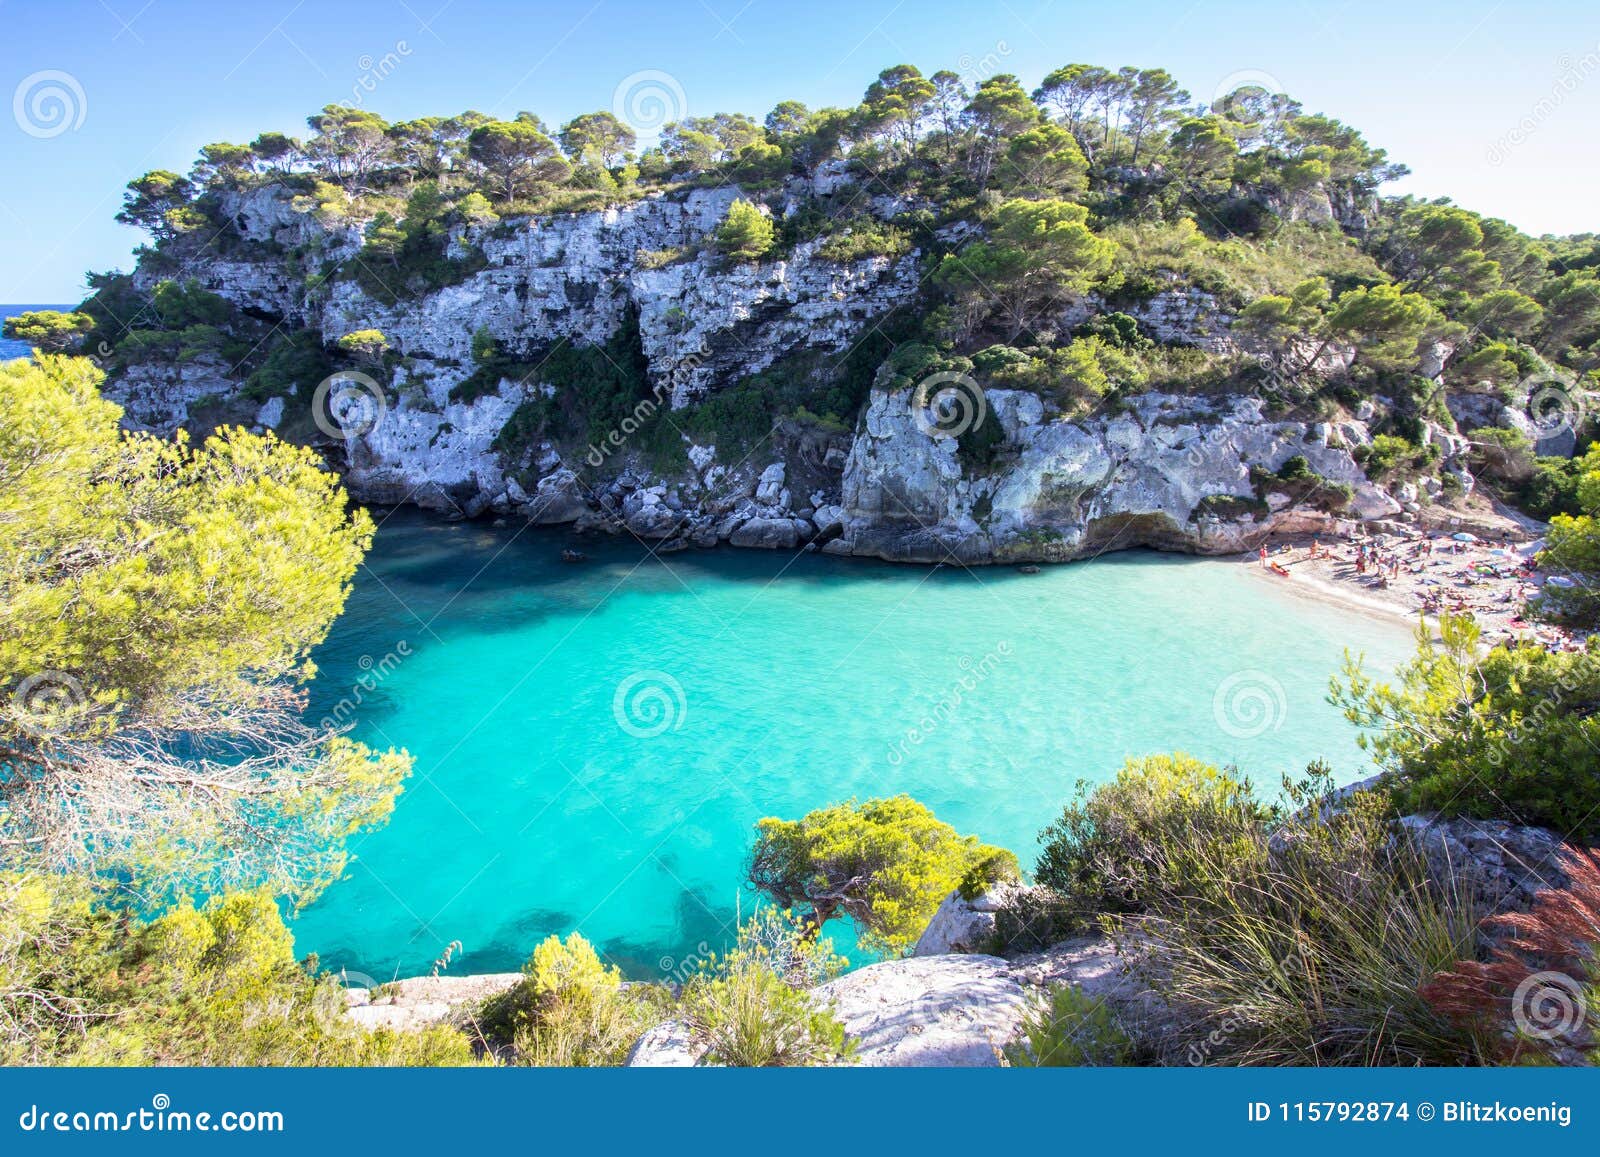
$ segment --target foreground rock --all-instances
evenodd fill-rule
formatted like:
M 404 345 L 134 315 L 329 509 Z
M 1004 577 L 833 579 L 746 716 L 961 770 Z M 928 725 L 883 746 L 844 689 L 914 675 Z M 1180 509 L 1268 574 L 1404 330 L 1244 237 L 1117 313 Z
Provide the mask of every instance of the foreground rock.
M 654 1027 L 643 1034 L 633 1046 L 624 1062 L 627 1067 L 692 1067 L 699 1064 L 704 1054 L 704 1047 L 696 1042 L 687 1025 L 679 1021 L 669 1021 Z
M 964 898 L 957 890 L 946 897 L 913 948 L 913 956 L 920 957 L 959 953 L 984 953 L 995 949 L 997 913 L 1015 897 L 1028 890 L 1020 885 L 1001 884 L 972 899 Z
M 1565 889 L 1572 884 L 1563 864 L 1569 848 L 1561 838 L 1547 829 L 1465 818 L 1445 819 L 1424 815 L 1408 815 L 1397 821 L 1412 837 L 1427 859 L 1430 874 L 1454 889 L 1481 915 L 1530 909 L 1539 891 Z
M 371 988 L 347 987 L 346 999 L 349 1005 L 346 1014 L 351 1021 L 365 1029 L 389 1028 L 403 1030 L 414 1030 L 455 1019 L 457 1015 L 475 1008 L 484 1001 L 514 986 L 523 976 L 519 973 L 493 973 L 471 976 L 447 977 L 418 977 L 394 981 Z
M 977 1067 L 998 1065 L 1004 1046 L 1015 1039 L 1030 1005 L 1030 994 L 1003 958 L 979 955 L 910 958 L 870 965 L 819 987 L 816 994 L 833 1005 L 833 1010 L 859 1049 L 856 1063 L 862 1066 Z

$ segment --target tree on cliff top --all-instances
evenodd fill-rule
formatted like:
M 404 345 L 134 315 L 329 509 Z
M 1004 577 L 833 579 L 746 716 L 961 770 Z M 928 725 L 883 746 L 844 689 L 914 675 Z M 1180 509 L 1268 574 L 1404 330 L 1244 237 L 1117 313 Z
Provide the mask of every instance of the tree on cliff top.
M 501 202 L 512 202 L 544 185 L 560 181 L 568 175 L 570 167 L 561 156 L 555 143 L 533 121 L 518 120 L 509 122 L 494 122 L 480 126 L 472 132 L 468 140 L 468 155 L 495 183 Z
M 748 874 L 749 882 L 783 909 L 802 909 L 813 931 L 839 915 L 854 920 L 863 945 L 898 955 L 913 945 L 947 895 L 953 890 L 980 891 L 989 883 L 1017 877 L 1017 862 L 1013 853 L 981 843 L 976 836 L 962 836 L 917 801 L 905 795 L 859 803 L 852 801 L 812 811 L 796 822 L 768 817 L 759 821 Z
M 345 493 L 310 451 L 235 429 L 223 429 L 201 446 L 118 430 L 119 408 L 98 396 L 99 373 L 88 360 L 48 356 L 0 364 L 0 730 L 0 867 L 95 872 L 150 897 L 264 883 L 278 893 L 304 900 L 343 869 L 343 840 L 360 827 L 386 820 L 411 762 L 405 753 L 376 754 L 330 730 L 303 723 L 303 683 L 315 673 L 307 657 L 342 608 L 374 529 L 365 512 L 346 513 Z

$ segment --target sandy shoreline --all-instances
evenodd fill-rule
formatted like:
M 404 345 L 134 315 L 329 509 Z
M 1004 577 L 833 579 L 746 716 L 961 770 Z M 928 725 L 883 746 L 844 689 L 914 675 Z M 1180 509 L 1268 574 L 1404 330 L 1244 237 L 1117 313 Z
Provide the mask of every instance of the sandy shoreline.
M 1357 568 L 1358 542 L 1296 535 L 1271 542 L 1267 559 L 1286 574 L 1263 565 L 1259 553 L 1229 556 L 1228 564 L 1245 567 L 1257 580 L 1295 597 L 1312 599 L 1353 612 L 1416 626 L 1420 615 L 1435 625 L 1440 609 L 1472 614 L 1481 628 L 1484 644 L 1490 646 L 1513 639 L 1555 648 L 1573 645 L 1569 633 L 1559 628 L 1522 617 L 1527 600 L 1537 594 L 1543 578 L 1526 566 L 1538 542 L 1525 534 L 1502 541 L 1457 542 L 1446 532 L 1416 532 L 1409 536 L 1383 535 L 1361 541 L 1378 550 L 1384 561 L 1381 579 L 1374 564 Z

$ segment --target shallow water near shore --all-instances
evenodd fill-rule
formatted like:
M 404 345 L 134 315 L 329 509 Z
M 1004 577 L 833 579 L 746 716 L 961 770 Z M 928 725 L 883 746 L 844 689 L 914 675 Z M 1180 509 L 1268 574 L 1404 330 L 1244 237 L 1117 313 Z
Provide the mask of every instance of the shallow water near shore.
M 1346 781 L 1370 771 L 1351 728 L 1323 696 L 1347 646 L 1387 673 L 1411 652 L 1407 626 L 1280 593 L 1234 564 L 1133 551 L 1023 575 L 1013 570 L 908 567 L 812 555 L 726 550 L 654 556 L 633 541 L 573 539 L 561 530 L 441 522 L 406 509 L 387 515 L 345 613 L 318 654 L 311 716 L 352 721 L 356 738 L 413 752 L 417 770 L 387 827 L 356 837 L 348 874 L 294 921 L 298 953 L 379 980 L 425 972 L 448 943 L 460 940 L 451 974 L 516 969 L 543 936 L 578 929 L 632 977 L 664 980 L 727 941 L 737 911 L 753 904 L 739 882 L 755 819 L 793 816 L 834 801 L 908 792 L 957 827 L 1034 861 L 1037 835 L 1082 780 L 1103 781 L 1130 755 L 1177 749 L 1242 768 L 1266 786 L 1320 756 Z M 590 554 L 582 565 L 560 561 L 569 544 Z

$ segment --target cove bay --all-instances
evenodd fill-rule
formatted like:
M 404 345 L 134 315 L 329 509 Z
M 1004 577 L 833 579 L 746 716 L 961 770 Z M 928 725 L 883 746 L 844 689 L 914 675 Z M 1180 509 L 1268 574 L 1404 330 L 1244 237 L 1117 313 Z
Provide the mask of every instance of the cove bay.
M 755 896 L 740 885 L 756 819 L 800 814 L 833 801 L 909 793 L 957 828 L 1034 860 L 1037 834 L 1081 781 L 1105 782 L 1128 756 L 1178 749 L 1241 769 L 1266 790 L 1321 757 L 1342 782 L 1372 774 L 1353 729 L 1324 697 L 1347 648 L 1387 675 L 1412 652 L 1407 625 L 1292 596 L 1238 564 L 1132 551 L 1023 574 L 1013 569 L 903 566 L 801 553 L 713 550 L 654 555 L 641 544 L 527 527 L 453 522 L 403 509 L 386 514 L 346 610 L 319 651 L 308 716 L 353 725 L 353 736 L 374 747 L 406 747 L 417 763 L 389 825 L 356 836 L 350 868 L 293 923 L 298 950 L 318 953 L 324 966 L 383 980 L 422 973 L 455 940 L 451 974 L 514 970 L 543 936 L 578 929 L 631 977 L 663 980 L 727 943 Z M 585 563 L 562 562 L 567 547 L 587 553 Z

